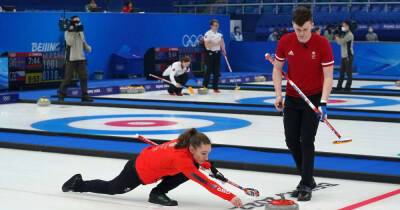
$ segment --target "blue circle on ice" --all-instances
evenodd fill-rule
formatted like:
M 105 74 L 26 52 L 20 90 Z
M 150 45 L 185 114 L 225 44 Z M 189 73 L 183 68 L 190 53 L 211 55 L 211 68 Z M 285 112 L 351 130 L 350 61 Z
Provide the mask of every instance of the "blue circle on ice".
M 170 114 L 128 114 L 126 115 L 108 115 L 88 116 L 84 116 L 64 118 L 54 119 L 37 122 L 32 124 L 31 127 L 37 129 L 52 132 L 64 132 L 80 134 L 105 135 L 134 135 L 138 133 L 145 135 L 172 134 L 179 134 L 185 131 L 187 129 L 157 130 L 102 130 L 79 128 L 70 126 L 70 124 L 79 121 L 86 120 L 90 120 L 112 118 L 143 118 L 147 117 L 170 118 L 177 118 L 198 119 L 202 120 L 211 121 L 212 125 L 195 128 L 201 132 L 212 132 L 229 130 L 242 128 L 251 125 L 251 122 L 242 119 L 227 117 L 216 116 L 198 115 Z
M 361 104 L 349 104 L 347 105 L 343 104 L 337 105 L 333 105 L 333 107 L 338 108 L 357 108 L 381 106 L 386 106 L 399 105 L 400 103 L 398 100 L 397 100 L 386 98 L 366 97 L 354 96 L 332 96 L 329 98 L 336 99 L 349 99 L 349 100 L 353 99 L 366 100 L 370 101 L 369 103 Z M 264 104 L 273 105 L 273 103 L 265 102 L 265 100 L 275 99 L 275 97 L 273 96 L 270 96 L 266 97 L 261 97 L 245 98 L 235 101 L 241 104 Z

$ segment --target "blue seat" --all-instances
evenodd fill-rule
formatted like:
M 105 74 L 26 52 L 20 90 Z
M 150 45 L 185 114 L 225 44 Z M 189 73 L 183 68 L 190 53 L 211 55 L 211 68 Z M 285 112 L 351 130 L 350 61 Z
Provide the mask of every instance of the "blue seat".
M 244 10 L 245 12 L 245 14 L 259 14 L 259 6 L 245 6 Z
M 229 6 L 228 9 L 228 13 L 231 14 L 242 14 L 242 7 L 240 6 Z
M 262 13 L 267 14 L 276 14 L 276 6 L 266 5 L 267 6 L 263 6 L 262 9 Z
M 342 5 L 336 4 L 338 5 L 331 5 L 331 13 L 339 12 L 343 12 L 344 8 L 344 7 L 348 7 L 346 5 Z
M 278 7 L 278 13 L 281 14 L 291 14 L 293 10 L 293 6 L 291 5 L 282 5 Z
M 400 4 L 396 5 L 398 4 L 392 5 L 389 4 L 388 7 L 388 12 L 394 12 L 395 13 L 400 12 Z
M 325 13 L 329 12 L 329 6 L 327 5 L 319 5 L 315 7 L 318 12 Z
M 215 14 L 226 14 L 227 12 L 227 10 L 225 6 L 221 6 L 223 7 L 218 7 L 214 8 Z
M 384 12 L 384 5 L 380 4 L 371 4 L 370 7 L 369 11 L 372 12 Z

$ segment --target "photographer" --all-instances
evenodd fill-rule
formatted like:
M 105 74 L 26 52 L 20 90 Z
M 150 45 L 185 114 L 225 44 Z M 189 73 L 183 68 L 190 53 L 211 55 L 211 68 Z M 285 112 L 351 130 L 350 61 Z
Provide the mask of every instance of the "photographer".
M 92 99 L 88 95 L 87 91 L 88 75 L 87 71 L 85 55 L 83 51 L 85 49 L 88 53 L 92 50 L 85 40 L 83 31 L 83 27 L 78 16 L 73 16 L 69 25 L 67 31 L 65 31 L 66 51 L 66 64 L 64 80 L 62 82 L 59 89 L 59 101 L 63 102 L 66 94 L 66 90 L 67 86 L 71 82 L 73 75 L 74 71 L 76 71 L 79 77 L 80 83 L 80 87 L 82 92 L 81 99 L 82 102 L 92 102 Z
M 350 29 L 350 22 L 348 21 L 344 21 L 341 28 L 342 34 L 336 34 L 335 37 L 336 42 L 341 46 L 341 55 L 342 59 L 341 64 L 340 77 L 337 86 L 337 90 L 341 90 L 344 79 L 344 75 L 346 71 L 347 77 L 347 82 L 344 90 L 346 91 L 350 91 L 351 90 L 352 78 L 352 66 L 354 54 L 353 46 L 354 40 L 354 36 Z

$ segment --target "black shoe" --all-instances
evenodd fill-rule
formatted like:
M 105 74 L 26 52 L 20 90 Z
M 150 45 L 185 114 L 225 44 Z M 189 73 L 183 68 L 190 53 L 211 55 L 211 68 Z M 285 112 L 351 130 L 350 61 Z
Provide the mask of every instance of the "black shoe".
M 346 87 L 344 90 L 344 91 L 349 92 L 351 92 L 351 88 Z
M 301 182 L 297 185 L 296 190 L 292 191 L 292 193 L 290 195 L 291 197 L 296 198 L 299 196 L 299 192 L 302 186 L 302 183 Z M 313 178 L 313 183 L 311 187 L 311 189 L 317 188 L 316 187 L 317 185 L 314 179 Z
M 154 193 L 150 193 L 149 200 L 147 200 L 151 203 L 157 204 L 165 206 L 177 206 L 178 204 L 179 203 L 175 200 L 170 199 L 166 194 Z
M 342 91 L 344 89 L 341 87 L 336 87 L 335 90 L 338 91 Z
M 312 188 L 308 187 L 304 185 L 300 187 L 298 197 L 298 201 L 310 201 L 312 197 Z
M 91 98 L 87 95 L 83 96 L 82 95 L 81 102 L 93 102 L 93 99 Z
M 67 181 L 63 184 L 62 189 L 63 192 L 75 191 L 79 185 L 81 185 L 83 181 L 82 178 L 81 174 L 77 174 L 73 176 Z

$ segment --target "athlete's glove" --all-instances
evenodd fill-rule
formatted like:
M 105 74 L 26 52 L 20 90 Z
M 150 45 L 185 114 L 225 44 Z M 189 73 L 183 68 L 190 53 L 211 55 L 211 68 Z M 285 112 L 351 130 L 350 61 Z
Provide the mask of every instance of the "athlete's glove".
M 327 105 L 326 101 L 321 101 L 319 105 L 319 108 L 318 108 L 320 112 L 320 114 L 318 116 L 320 121 L 323 122 L 324 122 L 324 121 L 327 117 L 328 116 L 327 111 Z
M 228 181 L 221 172 L 219 172 L 215 166 L 214 166 L 212 162 L 205 162 L 200 166 L 206 169 L 210 169 L 212 174 L 210 174 L 210 176 L 223 182 L 227 182 Z

